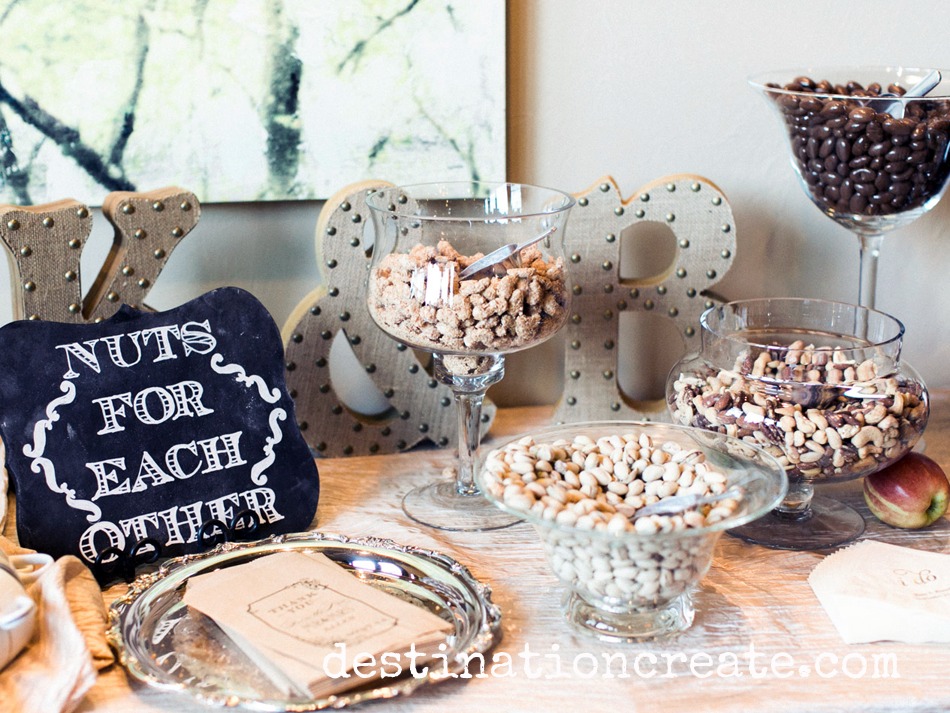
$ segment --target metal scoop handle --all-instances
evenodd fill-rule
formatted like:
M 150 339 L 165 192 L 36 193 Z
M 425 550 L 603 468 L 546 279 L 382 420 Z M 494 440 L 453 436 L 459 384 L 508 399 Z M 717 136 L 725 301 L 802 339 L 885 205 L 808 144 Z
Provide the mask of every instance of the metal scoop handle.
M 905 102 L 900 99 L 923 97 L 936 87 L 942 81 L 942 74 L 937 70 L 933 70 L 911 87 L 902 95 L 891 93 L 882 94 L 868 102 L 869 106 L 882 113 L 888 113 L 897 118 L 903 118 L 905 106 Z M 892 102 L 895 97 L 901 98 Z
M 634 513 L 633 520 L 650 515 L 675 515 L 700 506 L 717 502 L 727 499 L 742 497 L 743 489 L 736 484 L 721 493 L 707 496 L 695 494 L 668 497 L 641 508 Z
M 552 235 L 557 230 L 557 226 L 552 226 L 550 229 L 539 235 L 529 239 L 519 244 L 515 243 L 504 245 L 472 263 L 459 274 L 459 280 L 466 280 L 516 255 L 526 248 L 531 246 Z

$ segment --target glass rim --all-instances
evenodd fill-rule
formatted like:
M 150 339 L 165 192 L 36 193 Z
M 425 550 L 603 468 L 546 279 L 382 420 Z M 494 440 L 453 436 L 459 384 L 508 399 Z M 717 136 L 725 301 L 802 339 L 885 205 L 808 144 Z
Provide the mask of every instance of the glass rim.
M 483 496 L 498 508 L 545 532 L 555 532 L 563 535 L 587 538 L 594 540 L 618 543 L 631 540 L 651 542 L 703 537 L 750 523 L 774 509 L 785 497 L 789 481 L 785 470 L 776 458 L 760 447 L 732 436 L 675 423 L 635 420 L 603 420 L 568 423 L 545 427 L 505 439 L 502 443 L 486 450 L 486 454 L 517 442 L 528 435 L 538 443 L 544 443 L 543 438 L 551 439 L 554 434 L 567 433 L 572 429 L 603 430 L 605 435 L 612 435 L 629 429 L 670 430 L 689 435 L 694 433 L 701 437 L 733 442 L 756 455 L 757 461 L 747 460 L 738 456 L 730 456 L 747 465 L 754 472 L 753 477 L 766 488 L 770 488 L 768 472 L 770 468 L 777 477 L 777 487 L 773 497 L 763 497 L 759 507 L 744 511 L 703 527 L 645 534 L 633 530 L 614 533 L 607 530 L 587 530 L 545 519 L 536 513 L 513 508 L 491 494 L 483 486 L 483 468 L 477 470 L 476 481 Z
M 480 201 L 487 197 L 478 193 L 479 188 L 492 192 L 499 189 L 517 186 L 529 189 L 536 193 L 546 193 L 562 200 L 556 205 L 539 210 L 514 211 L 509 213 L 496 215 L 485 214 L 486 219 L 499 217 L 515 219 L 536 218 L 561 214 L 570 210 L 576 203 L 574 196 L 562 190 L 541 185 L 512 181 L 497 181 L 475 179 L 469 180 L 435 181 L 378 187 L 366 196 L 366 205 L 373 211 L 399 218 L 405 218 L 423 222 L 428 221 L 451 222 L 472 222 L 473 216 L 421 214 L 405 210 L 400 210 L 388 201 L 382 206 L 382 202 L 395 192 L 426 192 L 425 200 Z M 454 189 L 446 191 L 446 195 L 430 195 L 426 189 L 432 190 L 437 188 Z
M 703 330 L 721 340 L 778 352 L 799 350 L 788 345 L 779 345 L 762 343 L 732 335 L 724 331 L 721 326 L 717 329 L 710 325 L 710 317 L 715 313 L 744 306 L 771 303 L 780 304 L 819 305 L 828 308 L 853 310 L 855 317 L 862 313 L 877 316 L 894 327 L 895 333 L 887 338 L 876 341 L 867 340 L 867 343 L 859 346 L 842 346 L 839 350 L 843 352 L 865 351 L 871 349 L 878 349 L 894 346 L 900 347 L 905 333 L 905 327 L 902 321 L 889 313 L 876 309 L 850 303 L 813 298 L 783 297 L 770 297 L 766 298 L 752 298 L 732 301 L 707 308 L 700 317 L 700 323 Z M 794 327 L 799 325 L 790 324 L 785 326 Z M 831 351 L 831 347 L 822 349 Z
M 918 74 L 922 77 L 935 69 L 941 73 L 941 82 L 928 94 L 918 97 L 893 96 L 883 97 L 889 101 L 907 103 L 931 100 L 950 99 L 950 69 L 913 67 L 907 67 L 899 65 L 821 65 L 812 67 L 802 67 L 761 71 L 748 76 L 746 81 L 754 88 L 772 94 L 799 97 L 819 97 L 852 101 L 877 97 L 872 96 L 864 97 L 834 92 L 791 90 L 782 86 L 800 76 L 809 76 L 817 82 L 828 79 L 827 75 L 840 75 L 847 72 L 864 74 L 872 72 L 880 72 L 883 76 L 875 81 L 882 83 L 902 78 L 905 74 Z M 777 82 L 779 87 L 769 86 L 768 82 Z M 937 92 L 943 87 L 947 87 L 941 93 Z M 852 77 L 843 81 L 854 81 Z M 911 85 L 903 88 L 909 89 Z

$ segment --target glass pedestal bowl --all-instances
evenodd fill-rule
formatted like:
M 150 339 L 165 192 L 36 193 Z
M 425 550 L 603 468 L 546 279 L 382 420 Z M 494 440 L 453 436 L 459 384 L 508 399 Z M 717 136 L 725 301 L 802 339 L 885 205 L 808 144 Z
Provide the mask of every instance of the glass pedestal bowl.
M 376 233 L 366 288 L 368 310 L 376 325 L 404 346 L 432 354 L 432 377 L 452 389 L 457 409 L 459 456 L 455 477 L 411 490 L 403 499 L 403 511 L 416 522 L 442 530 L 477 531 L 509 526 L 515 520 L 487 504 L 475 485 L 475 471 L 481 435 L 481 409 L 486 390 L 505 376 L 505 354 L 533 347 L 554 335 L 567 321 L 571 299 L 563 242 L 573 197 L 560 191 L 526 184 L 465 181 L 383 188 L 367 197 Z
M 531 523 L 540 537 L 551 569 L 566 587 L 562 603 L 567 620 L 578 631 L 604 641 L 625 643 L 675 635 L 691 626 L 695 614 L 690 594 L 710 567 L 715 544 L 723 531 L 763 516 L 781 501 L 788 484 L 782 468 L 772 456 L 739 440 L 693 428 L 661 423 L 610 421 L 563 425 L 521 436 L 488 453 L 478 477 L 483 494 L 501 510 Z M 657 503 L 671 507 L 667 512 L 647 514 Z
M 749 79 L 750 85 L 766 98 L 774 113 L 782 122 L 793 167 L 807 196 L 824 214 L 859 237 L 860 250 L 858 304 L 874 308 L 878 258 L 884 234 L 911 223 L 933 207 L 945 192 L 950 172 L 950 90 L 943 78 L 950 78 L 950 72 L 923 68 L 871 67 L 813 68 L 762 73 Z M 918 92 L 926 92 L 926 96 L 913 96 Z
M 884 313 L 849 304 L 797 298 L 747 299 L 708 309 L 701 319 L 702 348 L 698 354 L 687 355 L 672 368 L 667 385 L 668 406 L 674 422 L 737 437 L 774 455 L 786 470 L 790 486 L 785 500 L 768 516 L 732 531 L 737 536 L 769 547 L 795 550 L 833 547 L 857 538 L 864 530 L 864 518 L 855 510 L 833 499 L 813 495 L 817 484 L 861 478 L 892 464 L 913 448 L 924 431 L 929 415 L 929 396 L 922 379 L 900 357 L 904 328 L 900 321 Z

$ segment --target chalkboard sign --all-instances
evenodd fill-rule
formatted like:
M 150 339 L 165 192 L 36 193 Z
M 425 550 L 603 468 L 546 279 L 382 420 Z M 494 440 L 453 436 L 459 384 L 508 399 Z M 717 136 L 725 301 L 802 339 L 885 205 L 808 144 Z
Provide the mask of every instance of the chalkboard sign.
M 92 325 L 19 320 L 0 328 L 0 432 L 7 449 L 7 466 L 15 484 L 18 538 L 23 545 L 56 556 L 73 553 L 89 564 L 102 580 L 121 568 L 126 575 L 141 561 L 199 551 L 223 538 L 258 536 L 307 529 L 316 511 L 319 489 L 317 467 L 295 421 L 293 403 L 285 387 L 283 351 L 278 329 L 264 307 L 250 294 L 237 288 L 220 288 L 167 312 L 146 312 L 124 307 L 108 320 Z

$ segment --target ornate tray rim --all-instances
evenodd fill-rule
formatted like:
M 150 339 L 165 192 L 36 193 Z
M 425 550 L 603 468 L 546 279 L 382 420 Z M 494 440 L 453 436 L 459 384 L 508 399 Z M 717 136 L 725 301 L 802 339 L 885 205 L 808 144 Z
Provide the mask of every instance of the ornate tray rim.
M 118 661 L 133 678 L 155 689 L 183 693 L 209 706 L 289 713 L 342 708 L 370 701 L 409 695 L 422 686 L 438 683 L 462 672 L 466 661 L 476 654 L 484 654 L 501 639 L 501 611 L 492 601 L 490 586 L 476 579 L 466 566 L 446 554 L 377 537 L 351 537 L 340 534 L 315 531 L 274 536 L 252 542 L 224 543 L 205 553 L 181 556 L 164 562 L 158 570 L 140 575 L 129 586 L 128 591 L 110 604 L 107 640 L 116 652 Z M 183 581 L 202 570 L 200 565 L 211 566 L 219 560 L 223 563 L 235 553 L 258 550 L 263 554 L 283 547 L 326 547 L 340 545 L 371 549 L 429 562 L 450 575 L 466 588 L 480 604 L 477 630 L 468 639 L 463 649 L 453 649 L 446 666 L 432 667 L 425 677 L 405 677 L 386 684 L 380 679 L 368 683 L 367 687 L 304 702 L 279 702 L 246 697 L 221 691 L 217 692 L 202 690 L 177 682 L 164 679 L 151 673 L 153 666 L 145 666 L 126 646 L 124 627 L 126 619 L 152 588 L 170 577 L 178 577 Z

